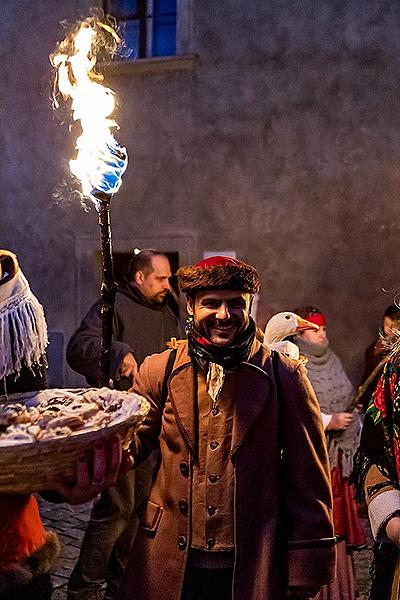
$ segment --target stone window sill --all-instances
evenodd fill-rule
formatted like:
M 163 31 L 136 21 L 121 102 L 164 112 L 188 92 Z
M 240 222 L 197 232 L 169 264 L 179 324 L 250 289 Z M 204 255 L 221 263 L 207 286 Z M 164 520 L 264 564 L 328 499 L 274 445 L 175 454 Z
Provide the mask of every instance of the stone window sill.
M 173 56 L 144 58 L 133 60 L 116 60 L 104 65 L 102 70 L 106 71 L 109 75 L 132 75 L 146 73 L 161 73 L 167 71 L 190 71 L 194 69 L 198 61 L 198 56 L 193 54 L 175 55 Z

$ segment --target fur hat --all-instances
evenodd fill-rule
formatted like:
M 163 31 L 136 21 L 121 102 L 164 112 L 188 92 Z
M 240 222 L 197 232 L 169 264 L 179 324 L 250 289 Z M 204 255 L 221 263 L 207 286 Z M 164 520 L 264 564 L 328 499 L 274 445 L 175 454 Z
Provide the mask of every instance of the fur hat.
M 259 275 L 254 267 L 238 259 L 226 256 L 213 256 L 199 262 L 192 266 L 182 267 L 176 272 L 180 291 L 186 294 L 192 294 L 198 291 L 208 289 L 225 289 L 236 290 L 253 294 L 258 293 L 260 286 Z

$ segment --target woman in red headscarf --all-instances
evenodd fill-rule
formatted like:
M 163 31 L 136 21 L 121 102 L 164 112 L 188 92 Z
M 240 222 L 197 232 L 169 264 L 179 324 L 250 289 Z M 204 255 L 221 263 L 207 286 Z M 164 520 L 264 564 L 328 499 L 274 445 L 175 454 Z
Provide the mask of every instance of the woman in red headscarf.
M 352 550 L 365 547 L 366 539 L 359 522 L 353 487 L 349 482 L 353 464 L 353 458 L 359 444 L 361 425 L 357 411 L 352 408 L 354 391 L 340 360 L 330 347 L 327 333 L 326 320 L 322 312 L 317 307 L 309 306 L 295 309 L 295 313 L 319 326 L 319 331 L 307 330 L 296 335 L 294 340 L 299 347 L 300 354 L 307 358 L 306 368 L 321 408 L 323 422 L 327 438 L 330 462 L 334 505 L 333 509 L 335 533 L 338 539 L 337 550 L 337 577 L 332 584 L 324 586 L 316 598 L 320 600 L 356 600 L 357 588 L 352 557 Z

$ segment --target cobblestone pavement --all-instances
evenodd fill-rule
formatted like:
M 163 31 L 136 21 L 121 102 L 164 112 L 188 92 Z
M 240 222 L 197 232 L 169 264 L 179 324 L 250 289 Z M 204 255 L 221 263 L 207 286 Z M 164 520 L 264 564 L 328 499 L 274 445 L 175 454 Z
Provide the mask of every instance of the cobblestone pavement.
M 42 517 L 46 527 L 57 532 L 61 543 L 61 553 L 57 564 L 52 573 L 52 577 L 55 590 L 53 596 L 53 600 L 66 600 L 66 587 L 70 573 L 78 557 L 81 543 L 91 507 L 91 503 L 73 507 L 66 504 L 56 504 L 48 503 L 39 497 L 39 504 Z M 354 558 L 359 590 L 359 600 L 367 600 L 370 580 L 368 571 L 371 559 L 370 543 L 367 549 L 354 553 Z M 361 519 L 362 523 L 367 533 L 369 541 L 371 540 L 367 520 Z
M 54 587 L 53 600 L 66 600 L 66 590 L 68 579 L 78 557 L 81 543 L 90 513 L 91 507 L 91 503 L 78 506 L 71 506 L 67 504 L 57 504 L 49 503 L 38 497 L 38 499 L 41 515 L 45 526 L 58 534 L 61 546 L 61 552 L 57 563 L 52 573 L 52 578 Z
M 368 544 L 368 548 L 354 553 L 354 562 L 359 591 L 359 600 L 367 600 L 370 586 L 370 581 L 369 568 L 372 561 L 372 536 L 367 518 L 360 518 L 360 522 L 364 530 Z

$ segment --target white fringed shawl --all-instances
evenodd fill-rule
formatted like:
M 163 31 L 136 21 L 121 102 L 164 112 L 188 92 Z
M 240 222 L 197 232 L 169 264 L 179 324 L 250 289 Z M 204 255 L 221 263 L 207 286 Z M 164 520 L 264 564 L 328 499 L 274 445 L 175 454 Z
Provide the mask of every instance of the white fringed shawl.
M 31 367 L 35 364 L 43 364 L 43 358 L 48 341 L 47 326 L 42 305 L 38 301 L 31 291 L 27 280 L 19 268 L 15 256 L 15 263 L 16 271 L 12 278 L 2 284 L 0 279 L 0 380 L 13 373 L 19 373 L 23 365 Z

